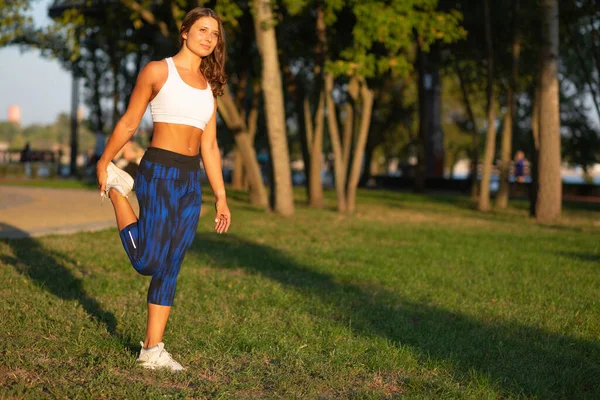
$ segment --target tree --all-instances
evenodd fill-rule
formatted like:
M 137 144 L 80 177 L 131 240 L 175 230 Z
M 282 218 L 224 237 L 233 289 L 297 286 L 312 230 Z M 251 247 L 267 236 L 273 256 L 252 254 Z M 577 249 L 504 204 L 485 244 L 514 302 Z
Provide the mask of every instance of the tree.
M 234 168 L 232 179 L 232 187 L 239 190 L 244 189 L 248 190 L 250 202 L 265 209 L 269 209 L 269 200 L 256 155 L 255 146 L 255 139 L 258 128 L 259 116 L 262 112 L 260 101 L 260 64 L 259 55 L 254 42 L 253 35 L 248 34 L 254 30 L 254 24 L 250 5 L 240 2 L 239 7 L 234 4 L 229 4 L 228 11 L 220 14 L 230 16 L 223 21 L 226 30 L 228 57 L 227 66 L 228 84 L 224 94 L 219 100 L 219 114 L 223 120 L 235 143 Z M 225 7 L 229 3 L 219 2 L 216 6 Z
M 490 11 L 489 0 L 484 0 L 484 7 L 486 30 L 487 58 L 487 113 L 488 117 L 487 122 L 487 129 L 481 186 L 478 202 L 478 209 L 481 211 L 490 211 L 490 180 L 493 164 L 495 149 L 496 128 L 494 86 L 494 63 Z
M 559 15 L 558 0 L 542 0 L 542 30 L 543 34 L 542 51 L 542 61 L 540 77 L 539 159 L 538 164 L 539 187 L 536 202 L 536 219 L 540 222 L 549 222 L 559 217 L 561 211 L 562 189 L 561 171 L 560 170 L 561 162 L 558 71 L 559 43 Z
M 237 148 L 238 153 L 242 159 L 245 166 L 245 170 L 249 185 L 249 194 L 251 203 L 267 208 L 268 206 L 268 198 L 263 184 L 259 166 L 256 160 L 256 154 L 252 142 L 252 137 L 244 120 L 240 114 L 236 106 L 228 88 L 226 88 L 223 96 L 218 101 L 219 112 L 225 121 L 228 128 L 233 133 Z
M 329 54 L 331 61 L 327 63 L 325 78 L 327 121 L 335 160 L 334 164 L 338 211 L 353 211 L 355 206 L 355 196 L 361 170 L 364 165 L 364 153 L 369 134 L 374 101 L 373 81 L 391 71 L 395 78 L 406 77 L 412 70 L 413 56 L 417 42 L 423 52 L 428 52 L 431 45 L 437 41 L 449 43 L 464 37 L 464 31 L 459 27 L 460 15 L 457 11 L 442 12 L 437 9 L 437 0 L 419 1 L 415 0 L 409 1 L 393 0 L 384 4 L 377 1 L 362 1 L 350 2 L 351 20 L 355 21 L 352 28 L 352 44 Z M 336 103 L 333 90 L 343 94 L 340 98 L 342 125 L 340 130 Z M 337 26 L 338 30 L 348 30 L 348 19 L 344 19 L 345 25 Z M 333 21 L 328 28 L 329 33 L 336 28 Z M 340 5 L 333 0 L 327 3 Z
M 323 190 L 321 176 L 324 139 L 324 98 L 320 95 L 323 91 L 323 72 L 328 43 L 326 34 L 324 1 L 317 0 L 301 3 L 291 0 L 284 0 L 278 10 L 278 20 L 284 23 L 277 23 L 277 35 L 279 47 L 279 57 L 285 89 L 286 112 L 291 126 L 290 139 L 297 138 L 297 143 L 291 142 L 291 146 L 297 147 L 302 157 L 306 179 L 307 204 L 312 207 L 323 207 Z
M 518 23 L 519 15 L 519 0 L 513 0 L 512 21 L 512 72 L 506 98 L 506 110 L 503 123 L 501 155 L 500 176 L 499 188 L 496 199 L 496 206 L 499 208 L 506 208 L 508 204 L 509 192 L 509 170 L 512 151 L 513 129 L 515 114 L 515 97 L 518 92 L 518 79 L 519 67 L 520 45 L 520 39 Z
M 284 103 L 276 35 L 275 35 L 272 5 L 268 0 L 253 0 L 253 13 L 256 38 L 262 61 L 262 86 L 271 152 L 271 159 L 273 170 L 275 199 L 274 210 L 279 213 L 286 216 L 293 215 L 294 211 L 293 195 L 286 130 Z

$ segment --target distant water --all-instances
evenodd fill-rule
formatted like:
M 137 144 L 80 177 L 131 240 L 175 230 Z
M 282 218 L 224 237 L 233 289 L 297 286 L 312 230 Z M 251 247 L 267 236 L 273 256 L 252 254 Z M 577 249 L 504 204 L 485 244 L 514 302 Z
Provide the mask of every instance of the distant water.
M 305 184 L 306 178 L 303 171 L 292 171 L 292 183 L 296 186 Z M 570 175 L 562 176 L 562 182 L 569 184 L 582 184 L 586 183 L 582 177 Z M 324 186 L 329 187 L 334 185 L 333 175 L 329 172 L 325 170 L 322 174 L 322 182 Z M 497 191 L 499 186 L 499 175 L 491 175 L 490 190 L 493 191 Z M 453 179 L 464 180 L 468 178 L 468 174 L 455 174 Z M 600 185 L 600 177 L 595 177 L 592 184 Z M 530 183 L 532 179 L 528 176 L 524 177 L 526 183 Z M 515 182 L 514 177 L 510 177 L 510 182 Z
M 576 176 L 562 176 L 562 181 L 566 183 L 577 184 L 590 183 L 585 181 L 582 177 Z M 595 185 L 600 185 L 600 177 L 594 177 L 592 183 Z

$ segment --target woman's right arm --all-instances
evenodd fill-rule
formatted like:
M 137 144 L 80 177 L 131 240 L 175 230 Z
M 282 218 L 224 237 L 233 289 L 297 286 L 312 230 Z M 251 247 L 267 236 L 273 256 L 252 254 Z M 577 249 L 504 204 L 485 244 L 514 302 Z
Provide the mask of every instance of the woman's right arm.
M 116 125 L 105 147 L 105 149 L 97 164 L 96 169 L 98 181 L 102 193 L 104 192 L 106 183 L 108 165 L 116 155 L 135 133 L 144 114 L 152 96 L 154 85 L 159 74 L 160 76 L 160 62 L 152 62 L 143 68 L 138 77 L 129 102 L 128 108 Z

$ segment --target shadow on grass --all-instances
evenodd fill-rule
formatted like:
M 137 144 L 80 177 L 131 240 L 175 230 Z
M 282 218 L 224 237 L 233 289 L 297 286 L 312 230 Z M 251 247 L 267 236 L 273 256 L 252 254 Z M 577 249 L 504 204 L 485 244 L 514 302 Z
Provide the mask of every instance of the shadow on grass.
M 105 325 L 108 332 L 134 353 L 136 348 L 128 339 L 122 336 L 116 331 L 117 321 L 113 313 L 103 310 L 96 300 L 88 295 L 83 287 L 82 280 L 73 275 L 66 264 L 73 263 L 66 255 L 44 248 L 40 242 L 34 238 L 28 237 L 26 232 L 20 231 L 20 239 L 0 239 L 10 247 L 15 257 L 1 255 L 0 260 L 4 263 L 13 266 L 17 272 L 27 277 L 31 281 L 60 299 L 67 300 L 76 300 L 90 317 L 96 321 Z M 17 227 L 4 226 L 14 231 L 19 231 Z
M 579 260 L 586 261 L 599 264 L 596 266 L 600 266 L 600 254 L 592 254 L 573 252 L 559 252 L 558 254 L 562 256 L 564 256 L 572 258 Z
M 317 315 L 324 320 L 337 321 L 346 327 L 351 322 L 353 332 L 368 337 L 374 335 L 385 338 L 396 344 L 410 346 L 420 352 L 423 362 L 432 359 L 449 363 L 458 380 L 470 380 L 474 371 L 487 376 L 508 395 L 529 395 L 544 398 L 600 398 L 600 383 L 597 379 L 600 374 L 600 347 L 598 343 L 570 337 L 519 324 L 499 321 L 486 322 L 438 307 L 406 299 L 377 286 L 335 281 L 334 277 L 297 263 L 280 251 L 233 236 L 216 236 L 212 234 L 199 234 L 190 251 L 209 255 L 222 268 L 243 268 L 249 272 L 271 279 L 312 299 L 317 299 L 336 311 Z
M 359 192 L 361 198 L 369 199 L 369 198 L 387 201 L 390 206 L 397 206 L 401 203 L 414 205 L 425 201 L 428 203 L 451 206 L 457 209 L 473 210 L 477 210 L 477 202 L 472 199 L 469 194 L 461 194 L 453 192 L 449 193 L 431 191 L 423 193 L 418 193 L 408 190 L 399 190 L 395 191 L 380 189 L 361 189 Z M 600 212 L 600 202 L 586 201 L 583 196 L 581 201 L 569 200 L 563 200 L 562 205 L 565 210 Z M 510 202 L 510 207 L 518 210 L 525 211 L 529 211 L 529 200 L 525 197 L 511 197 Z M 494 196 L 490 199 L 494 202 Z

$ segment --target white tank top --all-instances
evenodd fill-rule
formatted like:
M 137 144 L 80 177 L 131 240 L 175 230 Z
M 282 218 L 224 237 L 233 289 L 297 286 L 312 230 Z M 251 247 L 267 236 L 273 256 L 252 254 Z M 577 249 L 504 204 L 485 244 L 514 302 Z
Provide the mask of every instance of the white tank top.
M 172 58 L 165 58 L 168 65 L 168 77 L 159 92 L 150 103 L 151 114 L 154 122 L 162 122 L 194 126 L 203 130 L 213 114 L 214 110 L 214 97 L 209 83 L 207 81 L 207 88 L 203 90 L 194 88 L 183 81 L 178 73 Z

